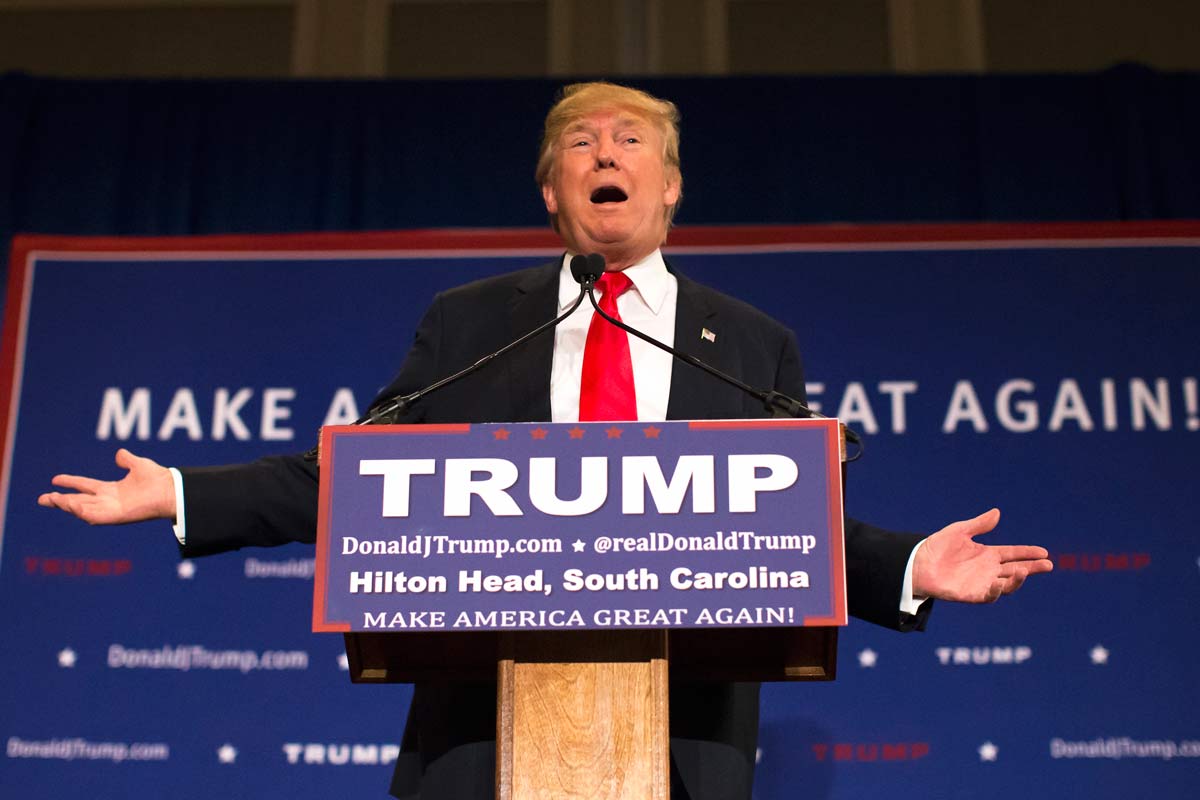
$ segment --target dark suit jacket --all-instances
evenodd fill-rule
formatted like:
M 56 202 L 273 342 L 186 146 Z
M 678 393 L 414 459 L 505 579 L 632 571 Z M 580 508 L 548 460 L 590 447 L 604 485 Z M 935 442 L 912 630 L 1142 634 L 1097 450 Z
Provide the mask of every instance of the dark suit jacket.
M 184 470 L 187 541 L 183 555 L 190 557 L 246 546 L 315 540 L 318 474 L 313 464 L 293 455 L 235 466 Z M 377 400 L 412 392 L 464 367 L 553 317 L 557 307 L 560 263 L 556 262 L 475 282 L 438 295 L 424 317 L 399 374 Z M 494 763 L 494 686 L 417 686 L 393 792 L 402 797 L 442 798 L 491 797 Z M 673 795 L 695 798 L 750 798 L 758 719 L 758 686 L 754 683 L 672 687 L 670 702 Z M 677 274 L 679 286 L 674 346 L 753 386 L 776 389 L 803 401 L 804 381 L 800 355 L 792 332 L 754 308 Z M 529 422 L 549 420 L 553 335 L 548 332 L 466 379 L 418 402 L 400 422 Z M 923 626 L 927 609 L 916 619 L 898 612 L 904 568 L 919 536 L 893 533 L 847 519 L 846 542 L 849 611 L 853 615 L 897 630 Z M 767 416 L 760 402 L 680 361 L 672 369 L 668 419 L 753 418 Z M 716 342 L 700 338 L 702 327 L 717 332 Z

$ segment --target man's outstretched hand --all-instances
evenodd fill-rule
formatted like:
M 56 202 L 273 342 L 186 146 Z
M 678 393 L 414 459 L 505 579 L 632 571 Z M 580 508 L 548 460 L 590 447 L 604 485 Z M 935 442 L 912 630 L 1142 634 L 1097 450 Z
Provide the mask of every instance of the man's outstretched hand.
M 975 542 L 974 537 L 992 531 L 1000 519 L 1000 511 L 994 508 L 976 518 L 952 523 L 929 537 L 923 542 L 914 560 L 912 578 L 914 596 L 972 603 L 989 603 L 1017 590 L 1029 575 L 1052 571 L 1053 565 L 1045 548 L 1025 545 L 988 546 Z
M 40 506 L 59 508 L 90 524 L 122 524 L 154 519 L 174 519 L 176 514 L 174 483 L 169 470 L 150 459 L 139 457 L 123 448 L 116 452 L 115 462 L 118 466 L 129 471 L 120 481 L 103 481 L 81 476 L 59 474 L 52 479 L 52 485 L 75 491 L 69 493 L 51 492 L 40 495 L 37 502 Z

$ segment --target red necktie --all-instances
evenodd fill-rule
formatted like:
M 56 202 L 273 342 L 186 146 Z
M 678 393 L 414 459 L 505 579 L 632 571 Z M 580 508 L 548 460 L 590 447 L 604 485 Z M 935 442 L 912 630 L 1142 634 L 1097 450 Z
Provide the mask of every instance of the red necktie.
M 627 333 L 604 319 L 598 314 L 594 314 L 588 331 L 583 360 L 579 415 L 579 421 L 628 421 L 637 419 L 636 395 Z M 602 292 L 598 305 L 603 311 L 616 319 L 621 320 L 617 307 L 617 298 L 634 284 L 623 272 L 605 272 L 595 284 Z

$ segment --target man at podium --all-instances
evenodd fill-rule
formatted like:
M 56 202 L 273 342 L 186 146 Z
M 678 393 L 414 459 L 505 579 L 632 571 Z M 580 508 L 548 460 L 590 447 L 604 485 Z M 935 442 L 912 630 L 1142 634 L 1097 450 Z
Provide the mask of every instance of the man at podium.
M 633 89 L 606 83 L 568 85 L 546 118 L 536 176 L 552 226 L 562 239 L 567 254 L 552 263 L 480 281 L 439 294 L 422 320 L 401 371 L 375 403 L 422 388 L 478 360 L 505 340 L 532 329 L 566 309 L 579 292 L 568 265 L 573 254 L 603 255 L 606 270 L 597 284 L 600 306 L 634 328 L 734 373 L 741 380 L 804 400 L 802 361 L 791 331 L 750 306 L 690 280 L 669 267 L 661 251 L 682 192 L 677 111 L 673 104 Z M 412 406 L 400 422 L 503 422 L 746 418 L 765 416 L 761 403 L 630 335 L 582 307 L 554 330 L 479 372 Z M 316 464 L 299 455 L 272 457 L 244 465 L 171 470 L 121 449 L 115 461 L 129 473 L 117 482 L 58 474 L 52 484 L 71 491 L 42 494 L 39 504 L 59 508 L 93 524 L 114 524 L 156 519 L 172 520 L 184 557 L 315 539 L 318 477 Z M 849 613 L 896 630 L 921 629 L 933 598 L 974 603 L 990 602 L 1019 588 L 1027 576 L 1053 568 L 1043 547 L 985 546 L 973 540 L 996 526 L 1000 513 L 994 508 L 973 519 L 953 523 L 927 537 L 891 532 L 854 520 L 845 521 Z M 398 798 L 492 798 L 495 766 L 495 685 L 417 685 L 392 791 Z M 673 685 L 670 698 L 671 792 L 673 798 L 750 798 L 758 723 L 758 684 Z

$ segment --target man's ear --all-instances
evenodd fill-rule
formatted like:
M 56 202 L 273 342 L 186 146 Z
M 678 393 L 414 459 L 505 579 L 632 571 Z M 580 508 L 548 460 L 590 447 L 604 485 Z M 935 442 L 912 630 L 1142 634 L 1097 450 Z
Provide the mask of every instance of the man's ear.
M 668 177 L 664 191 L 663 200 L 664 206 L 670 207 L 677 204 L 681 196 L 681 180 L 679 174 L 672 177 Z
M 543 184 L 541 188 L 544 202 L 547 212 L 552 215 L 557 214 L 558 208 L 556 195 L 552 184 L 548 182 Z

